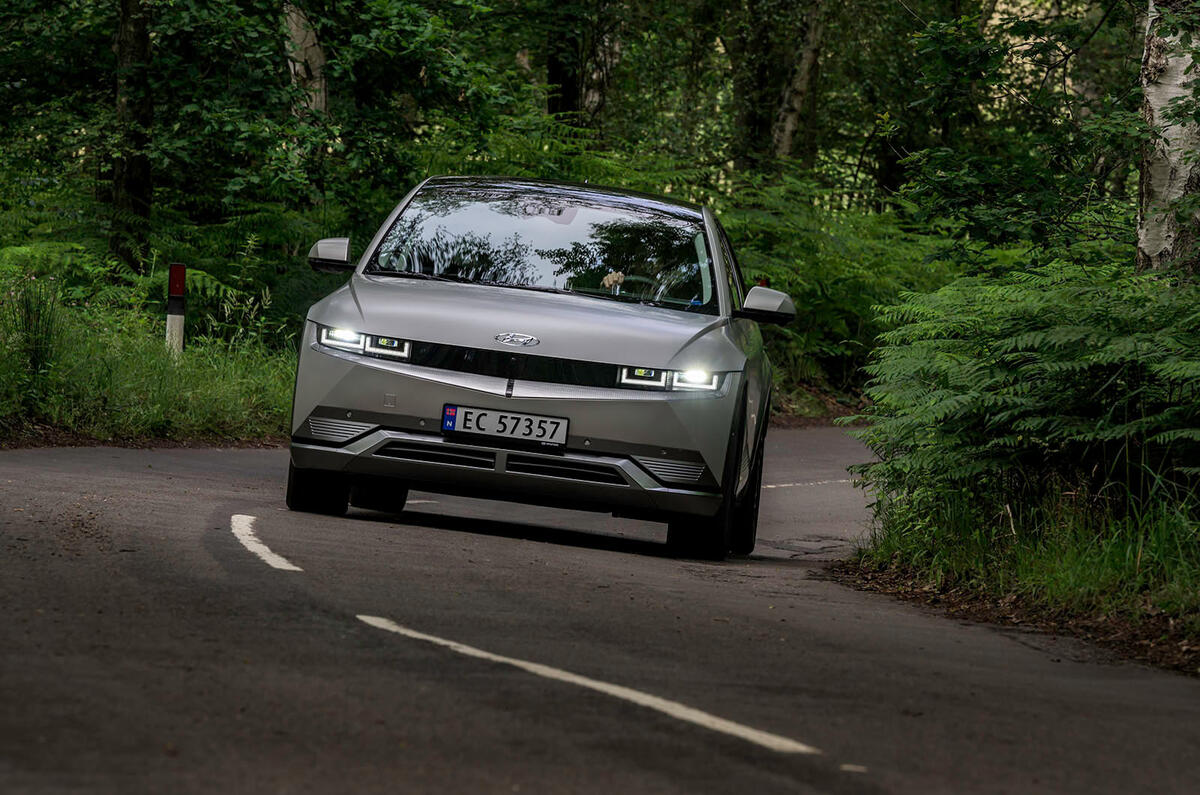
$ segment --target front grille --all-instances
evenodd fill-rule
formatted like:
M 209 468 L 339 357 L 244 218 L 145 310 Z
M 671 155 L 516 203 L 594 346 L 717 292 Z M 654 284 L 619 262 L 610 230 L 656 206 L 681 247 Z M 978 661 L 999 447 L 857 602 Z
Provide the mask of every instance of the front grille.
M 445 445 L 403 441 L 392 441 L 376 452 L 375 455 L 386 457 L 426 463 L 443 464 L 485 469 L 494 469 L 496 456 L 493 452 L 463 448 L 449 447 Z
M 307 421 L 308 435 L 315 439 L 338 443 L 342 443 L 375 429 L 376 425 L 368 423 L 355 422 L 330 418 L 316 417 L 309 417 Z
M 653 475 L 661 481 L 684 483 L 698 483 L 703 476 L 705 471 L 705 464 L 666 459 L 636 457 L 636 461 Z
M 409 360 L 412 364 L 432 368 L 519 380 L 599 387 L 615 387 L 617 382 L 618 365 L 585 362 L 519 353 L 514 353 L 422 342 L 413 342 Z
M 626 481 L 615 467 L 604 464 L 597 464 L 561 459 L 551 459 L 513 454 L 508 454 L 506 470 L 511 473 L 547 476 L 587 482 L 626 485 Z

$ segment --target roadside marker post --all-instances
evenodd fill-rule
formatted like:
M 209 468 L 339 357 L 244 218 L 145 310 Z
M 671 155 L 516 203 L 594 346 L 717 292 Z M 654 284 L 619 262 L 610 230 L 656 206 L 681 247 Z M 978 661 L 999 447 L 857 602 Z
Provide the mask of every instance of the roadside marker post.
M 186 269 L 184 264 L 172 263 L 169 268 L 166 332 L 166 340 L 168 348 L 175 354 L 182 352 L 184 337 L 185 299 Z

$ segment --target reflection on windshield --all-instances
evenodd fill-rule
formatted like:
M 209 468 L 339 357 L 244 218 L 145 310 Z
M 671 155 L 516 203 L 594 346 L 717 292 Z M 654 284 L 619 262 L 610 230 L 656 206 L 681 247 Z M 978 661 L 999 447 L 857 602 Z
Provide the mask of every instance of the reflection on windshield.
M 622 203 L 608 195 L 556 186 L 494 185 L 433 185 L 423 190 L 388 231 L 369 263 L 372 273 L 416 274 L 507 286 L 530 286 L 714 314 L 717 310 L 710 258 L 700 218 L 640 204 Z

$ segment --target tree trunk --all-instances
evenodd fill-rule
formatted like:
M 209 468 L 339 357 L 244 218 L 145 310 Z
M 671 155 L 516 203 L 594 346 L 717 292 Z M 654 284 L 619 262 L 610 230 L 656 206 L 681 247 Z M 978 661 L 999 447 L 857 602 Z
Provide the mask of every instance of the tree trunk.
M 565 115 L 570 122 L 577 123 L 583 96 L 583 58 L 581 36 L 578 27 L 579 21 L 566 14 L 565 26 L 551 29 L 547 43 L 546 69 L 549 92 L 547 99 L 547 111 L 553 115 Z
M 744 0 L 727 6 L 724 29 L 719 40 L 729 58 L 735 134 L 731 143 L 731 154 L 738 171 L 761 169 L 786 149 L 786 155 L 793 155 L 796 135 L 809 116 L 823 30 L 819 17 L 826 0 Z
M 767 16 L 762 7 L 770 4 L 764 0 L 749 0 L 730 5 L 727 31 L 721 36 L 721 43 L 730 60 L 733 101 L 734 135 L 731 144 L 731 153 L 738 172 L 752 171 L 759 167 L 770 147 L 773 110 L 778 98 L 778 82 L 774 75 L 777 69 L 773 27 L 765 22 Z
M 978 22 L 978 30 L 981 35 L 984 33 L 995 11 L 997 4 L 997 0 L 984 0 L 981 4 L 980 14 Z
M 589 48 L 591 55 L 586 77 L 582 82 L 582 99 L 581 108 L 586 114 L 590 126 L 596 127 L 598 117 L 605 107 L 609 85 L 622 55 L 621 41 L 614 30 L 601 30 Z
M 772 148 L 775 157 L 782 159 L 792 155 L 796 133 L 812 110 L 811 100 L 817 74 L 819 56 L 824 33 L 824 0 L 814 0 L 805 14 L 805 28 L 800 50 L 795 60 L 790 79 L 784 90 L 778 113 L 772 129 Z
M 120 259 L 140 271 L 141 258 L 147 243 L 152 202 L 153 184 L 148 150 L 154 109 L 149 80 L 150 44 L 148 11 L 141 0 L 120 0 L 117 34 L 115 43 L 117 66 L 116 97 L 116 122 L 119 141 L 113 167 L 113 217 L 110 235 L 110 248 Z
M 1200 192 L 1200 126 L 1193 122 L 1177 122 L 1167 118 L 1170 105 L 1176 98 L 1190 98 L 1194 89 L 1193 60 L 1187 53 L 1182 35 L 1164 29 L 1163 12 L 1184 12 L 1189 3 L 1184 0 L 1150 0 L 1141 73 L 1143 93 L 1142 117 L 1158 137 L 1144 147 L 1140 172 L 1137 264 L 1140 269 L 1161 268 L 1176 263 L 1195 271 L 1200 269 L 1200 258 L 1196 250 L 1200 229 L 1200 213 L 1190 209 L 1182 219 L 1176 211 L 1180 201 Z
M 324 51 L 308 18 L 303 11 L 291 2 L 284 2 L 284 12 L 290 43 L 288 58 L 292 84 L 303 91 L 303 110 L 312 113 L 324 114 L 327 107 L 327 91 L 324 70 L 326 62 Z

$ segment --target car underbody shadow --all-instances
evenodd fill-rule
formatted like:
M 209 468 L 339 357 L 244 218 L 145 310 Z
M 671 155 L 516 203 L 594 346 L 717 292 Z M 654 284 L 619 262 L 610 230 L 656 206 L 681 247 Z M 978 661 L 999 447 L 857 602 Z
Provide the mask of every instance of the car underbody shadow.
M 518 522 L 498 521 L 493 519 L 466 517 L 407 510 L 399 515 L 352 508 L 347 517 L 356 520 L 423 527 L 449 531 L 518 539 L 558 545 L 667 558 L 675 556 L 665 543 L 610 535 L 597 532 L 586 532 Z

